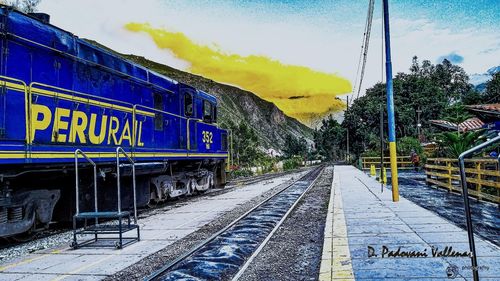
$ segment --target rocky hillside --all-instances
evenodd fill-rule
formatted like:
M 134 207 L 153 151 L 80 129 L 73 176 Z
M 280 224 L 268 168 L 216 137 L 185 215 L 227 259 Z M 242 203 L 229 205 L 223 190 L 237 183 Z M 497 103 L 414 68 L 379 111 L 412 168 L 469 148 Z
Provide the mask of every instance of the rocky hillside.
M 262 148 L 267 149 L 272 148 L 279 151 L 284 143 L 285 135 L 292 134 L 298 137 L 303 137 L 307 140 L 312 142 L 312 130 L 298 121 L 286 115 L 272 103 L 263 100 L 251 92 L 232 86 L 215 82 L 215 81 L 170 67 L 153 61 L 148 60 L 143 57 L 132 55 L 125 55 L 114 52 L 114 53 L 161 74 L 176 80 L 193 86 L 216 96 L 219 103 L 219 123 L 224 124 L 226 120 L 230 120 L 240 122 L 245 122 L 256 130 L 259 136 Z M 89 42 L 111 51 L 113 51 L 93 41 L 88 40 Z

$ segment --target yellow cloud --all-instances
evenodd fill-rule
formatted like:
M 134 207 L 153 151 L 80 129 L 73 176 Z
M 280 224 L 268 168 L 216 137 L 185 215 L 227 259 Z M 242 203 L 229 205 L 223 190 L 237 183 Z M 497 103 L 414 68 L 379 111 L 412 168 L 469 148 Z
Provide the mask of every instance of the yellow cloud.
M 169 50 L 177 57 L 190 63 L 190 72 L 224 83 L 236 85 L 253 92 L 261 98 L 273 103 L 284 112 L 306 124 L 325 116 L 334 111 L 344 109 L 344 103 L 336 98 L 337 95 L 351 92 L 352 88 L 349 81 L 337 75 L 317 71 L 301 66 L 283 64 L 264 56 L 244 56 L 226 53 L 215 47 L 205 46 L 195 43 L 183 34 L 152 27 L 148 24 L 130 23 L 124 27 L 132 32 L 144 32 L 149 34 L 159 48 Z

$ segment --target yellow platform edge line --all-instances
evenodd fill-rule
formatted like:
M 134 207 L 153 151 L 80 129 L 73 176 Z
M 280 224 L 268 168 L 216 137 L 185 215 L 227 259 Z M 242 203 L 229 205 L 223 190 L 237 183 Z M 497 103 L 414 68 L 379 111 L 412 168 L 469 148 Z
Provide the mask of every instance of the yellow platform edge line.
M 347 227 L 343 210 L 342 201 L 338 177 L 334 170 L 334 174 L 332 181 L 330 199 L 328 207 L 328 211 L 326 220 L 324 237 L 325 237 L 322 254 L 319 276 L 319 281 L 342 280 L 355 280 L 352 265 L 352 261 L 350 255 L 350 251 L 348 246 L 334 246 L 337 245 L 348 245 Z

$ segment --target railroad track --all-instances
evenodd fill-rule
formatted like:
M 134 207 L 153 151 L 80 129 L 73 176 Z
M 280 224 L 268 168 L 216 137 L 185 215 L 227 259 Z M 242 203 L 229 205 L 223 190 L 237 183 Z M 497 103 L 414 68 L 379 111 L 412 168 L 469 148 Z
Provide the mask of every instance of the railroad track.
M 297 170 L 292 170 L 274 173 L 264 174 L 255 176 L 239 178 L 232 180 L 229 181 L 227 186 L 225 187 L 231 187 L 241 185 L 246 185 L 255 183 L 260 182 L 265 180 L 269 180 L 286 175 L 290 174 L 295 173 L 298 171 L 301 171 L 307 168 L 301 168 Z
M 209 238 L 205 240 L 170 263 L 166 264 L 146 278 L 147 281 L 160 280 L 176 280 L 180 279 L 191 280 L 237 280 L 269 241 L 275 232 L 286 219 L 304 195 L 315 183 L 324 167 L 320 166 L 314 169 L 296 181 L 287 186 L 277 193 L 254 207 Z
M 28 237 L 22 237 L 25 239 L 3 238 L 0 239 L 0 262 L 6 256 L 11 256 L 15 251 L 18 256 L 23 252 L 27 254 L 35 250 L 44 249 L 54 246 L 61 246 L 69 243 L 70 235 L 72 228 L 69 223 L 60 223 L 52 225 L 50 229 L 43 230 L 35 233 Z M 201 200 L 204 198 L 219 195 L 231 191 L 236 187 L 244 185 L 248 185 L 276 178 L 292 173 L 296 173 L 296 170 L 277 173 L 265 174 L 257 176 L 237 179 L 232 181 L 224 188 L 209 190 L 211 191 L 195 196 L 191 196 L 180 198 L 174 201 L 169 201 L 159 204 L 155 207 L 151 207 L 139 210 L 139 218 L 141 219 L 174 208 L 180 204 L 185 204 L 192 200 Z

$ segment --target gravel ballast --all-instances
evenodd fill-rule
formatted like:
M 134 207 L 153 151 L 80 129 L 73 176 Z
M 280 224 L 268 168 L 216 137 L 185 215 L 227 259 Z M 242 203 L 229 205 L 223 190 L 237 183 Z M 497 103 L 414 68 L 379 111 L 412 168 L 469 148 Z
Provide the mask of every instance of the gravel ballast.
M 324 230 L 332 179 L 333 171 L 333 167 L 327 167 L 322 174 L 314 186 L 309 190 L 262 250 L 255 258 L 243 274 L 239 280 L 247 281 L 254 280 L 317 280 L 321 261 Z
M 277 186 L 237 207 L 225 213 L 221 216 L 207 224 L 198 230 L 179 240 L 168 246 L 164 249 L 150 255 L 139 262 L 113 275 L 106 278 L 105 280 L 142 280 L 146 277 L 166 264 L 172 261 L 185 252 L 199 244 L 242 215 L 256 205 L 280 191 L 296 180 L 299 174 L 295 178 Z
M 22 243 L 12 243 L 5 241 L 0 241 L 0 265 L 4 265 L 33 253 L 40 251 L 46 251 L 50 249 L 54 249 L 63 248 L 69 246 L 73 238 L 73 234 L 67 224 L 59 224 L 50 230 L 44 231 L 36 235 L 31 241 Z M 166 203 L 158 206 L 152 209 L 142 209 L 139 213 L 139 219 L 163 213 L 169 210 L 173 209 L 196 202 L 204 200 L 208 197 L 212 197 L 232 191 L 236 188 L 240 188 L 253 183 L 271 181 L 275 178 L 285 175 L 294 173 L 298 173 L 305 170 L 296 171 L 289 171 L 278 173 L 269 174 L 239 179 L 229 183 L 229 185 L 222 189 L 214 189 L 200 195 L 184 197 Z

